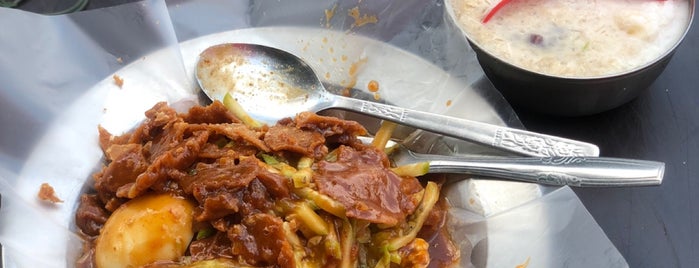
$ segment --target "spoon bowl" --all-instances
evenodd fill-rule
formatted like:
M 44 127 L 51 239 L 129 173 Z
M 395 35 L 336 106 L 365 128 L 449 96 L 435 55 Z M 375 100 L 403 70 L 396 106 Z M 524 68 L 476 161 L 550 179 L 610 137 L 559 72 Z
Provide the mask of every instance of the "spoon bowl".
M 201 53 L 196 70 L 197 79 L 203 91 L 213 100 L 223 100 L 226 93 L 230 94 L 245 111 L 257 120 L 271 125 L 280 119 L 293 116 L 304 111 L 316 112 L 331 108 L 345 109 L 386 120 L 440 134 L 474 142 L 522 155 L 537 156 L 599 156 L 599 150 L 597 145 L 558 137 L 458 118 L 345 97 L 329 93 L 325 88 L 312 68 L 301 59 L 285 51 L 261 45 L 251 44 L 229 43 L 210 47 Z
M 256 120 L 271 124 L 302 111 L 317 111 L 326 108 L 330 99 L 326 95 L 328 94 L 310 66 L 295 56 L 277 49 L 260 49 L 259 45 L 243 44 L 223 44 L 210 47 L 201 53 L 196 70 L 196 75 L 201 87 L 206 95 L 213 100 L 223 100 L 226 93 L 230 93 L 233 98 L 250 114 L 254 116 Z

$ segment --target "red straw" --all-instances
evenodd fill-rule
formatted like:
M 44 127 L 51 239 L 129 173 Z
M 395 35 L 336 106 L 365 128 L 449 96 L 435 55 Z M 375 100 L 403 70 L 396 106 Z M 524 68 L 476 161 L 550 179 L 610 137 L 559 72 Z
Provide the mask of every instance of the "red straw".
M 512 0 L 503 0 L 498 3 L 488 12 L 484 18 L 483 17 L 482 23 L 486 23 L 502 8 Z
M 496 4 L 486 15 L 482 20 L 482 23 L 486 23 L 501 9 L 507 4 L 512 1 L 510 0 L 502 0 Z M 665 2 L 669 0 L 667 0 L 654 0 L 660 2 Z

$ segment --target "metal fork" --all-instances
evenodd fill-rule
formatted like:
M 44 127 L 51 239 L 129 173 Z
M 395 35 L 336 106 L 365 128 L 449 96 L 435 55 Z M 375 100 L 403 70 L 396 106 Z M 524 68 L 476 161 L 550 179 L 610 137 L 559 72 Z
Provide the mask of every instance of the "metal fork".
M 429 166 L 428 173 L 451 173 L 514 180 L 559 186 L 566 185 L 580 187 L 613 187 L 646 186 L 661 185 L 664 174 L 664 163 L 652 161 L 618 158 L 569 156 L 563 157 L 483 157 L 470 156 L 466 157 L 423 154 L 413 152 L 402 145 L 390 140 L 386 147 L 391 159 L 397 166 L 422 162 L 427 162 Z M 365 138 L 360 138 L 365 142 Z

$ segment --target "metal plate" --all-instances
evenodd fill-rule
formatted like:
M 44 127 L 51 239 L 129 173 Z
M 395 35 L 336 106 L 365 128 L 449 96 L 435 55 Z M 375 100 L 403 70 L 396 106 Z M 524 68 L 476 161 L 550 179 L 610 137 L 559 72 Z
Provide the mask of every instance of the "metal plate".
M 80 194 L 90 187 L 86 185 L 100 164 L 102 153 L 97 144 L 97 125 L 100 124 L 113 133 L 121 133 L 129 130 L 144 118 L 143 112 L 159 101 L 167 101 L 180 108 L 204 101 L 194 82 L 194 69 L 198 54 L 208 46 L 228 42 L 241 42 L 256 43 L 276 47 L 294 53 L 305 59 L 328 83 L 354 87 L 355 97 L 377 98 L 381 101 L 404 107 L 456 116 L 501 125 L 506 125 L 500 114 L 511 113 L 509 106 L 498 107 L 490 94 L 494 89 L 481 73 L 464 80 L 446 72 L 421 58 L 385 43 L 355 35 L 319 29 L 286 27 L 245 29 L 209 35 L 181 43 L 179 48 L 163 49 L 132 63 L 116 73 L 125 83 L 118 87 L 110 75 L 79 98 L 56 121 L 37 145 L 23 168 L 16 186 L 18 196 L 25 200 L 34 200 L 40 184 L 48 181 L 65 202 L 55 206 L 41 206 L 41 211 L 30 213 L 13 212 L 10 216 L 16 220 L 0 222 L 6 230 L 25 230 L 28 223 L 46 231 L 43 241 L 33 240 L 26 241 L 35 252 L 46 252 L 45 256 L 33 256 L 54 264 L 71 266 L 80 250 L 80 239 L 74 233 L 74 214 Z M 476 217 L 500 212 L 540 197 L 546 188 L 531 184 L 513 182 L 468 180 L 448 186 L 460 192 L 453 205 L 475 212 Z M 427 153 L 456 154 L 498 154 L 490 149 L 468 143 L 408 129 L 403 129 L 396 134 L 414 150 Z M 372 130 L 379 124 L 377 120 L 352 114 L 331 111 L 331 113 L 360 121 Z M 367 90 L 367 84 L 372 80 L 378 81 L 380 88 L 377 95 Z M 472 245 L 466 242 L 461 249 L 469 256 Z M 8 234 L 9 238 L 25 239 L 17 232 Z M 37 214 L 46 221 L 34 221 Z M 21 266 L 21 260 L 12 260 Z

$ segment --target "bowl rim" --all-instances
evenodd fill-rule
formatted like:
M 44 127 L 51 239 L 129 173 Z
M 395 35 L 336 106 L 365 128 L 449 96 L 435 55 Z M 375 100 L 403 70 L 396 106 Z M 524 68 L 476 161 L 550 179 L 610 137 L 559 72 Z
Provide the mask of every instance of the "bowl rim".
M 449 18 L 455 27 L 459 29 L 465 39 L 472 47 L 475 46 L 477 52 L 483 53 L 499 61 L 516 70 L 533 74 L 550 79 L 563 79 L 583 81 L 614 79 L 636 73 L 653 66 L 667 57 L 671 57 L 684 40 L 689 32 L 694 21 L 696 0 L 687 0 L 688 6 L 689 17 L 682 34 L 671 47 L 654 59 L 636 67 L 622 72 L 612 73 L 604 75 L 586 76 L 576 76 L 556 75 L 530 70 L 505 60 L 495 55 L 486 49 L 478 42 L 471 38 L 469 34 L 460 24 L 458 18 L 454 12 L 453 3 L 456 1 L 468 1 L 466 0 L 445 0 L 444 6 L 447 12 Z

